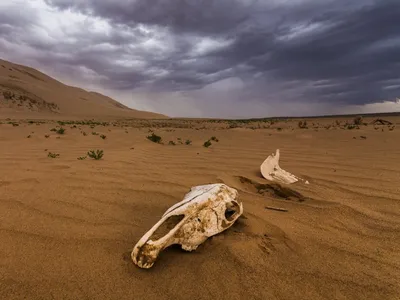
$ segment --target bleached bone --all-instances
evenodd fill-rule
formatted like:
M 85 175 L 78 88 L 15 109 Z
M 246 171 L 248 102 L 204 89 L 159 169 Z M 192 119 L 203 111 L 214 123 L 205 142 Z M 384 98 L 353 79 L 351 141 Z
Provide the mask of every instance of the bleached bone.
M 267 158 L 261 165 L 260 170 L 261 168 L 261 173 L 264 178 L 268 180 L 274 181 L 278 181 L 283 183 L 288 184 L 294 183 L 300 180 L 304 181 L 304 180 L 282 169 L 279 165 L 280 153 L 279 149 L 277 149 L 275 155 L 273 154 L 267 157 Z M 305 183 L 308 184 L 308 181 L 305 181 Z
M 169 208 L 162 217 L 138 242 L 135 246 L 131 254 L 132 259 L 135 264 L 142 268 L 148 268 L 152 267 L 161 251 L 173 244 L 180 244 L 182 249 L 189 251 L 193 251 L 208 238 L 214 235 L 218 234 L 232 226 L 243 212 L 243 204 L 238 200 L 239 196 L 238 191 L 224 184 L 211 184 L 192 187 L 190 191 L 185 195 L 183 200 Z

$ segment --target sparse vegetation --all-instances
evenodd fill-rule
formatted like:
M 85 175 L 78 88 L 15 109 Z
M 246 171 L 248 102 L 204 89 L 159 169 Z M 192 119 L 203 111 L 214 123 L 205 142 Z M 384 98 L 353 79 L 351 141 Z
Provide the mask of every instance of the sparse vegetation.
M 88 157 L 86 156 L 82 156 L 84 157 L 79 157 L 76 159 L 80 160 L 84 160 Z
M 347 129 L 350 130 L 355 129 L 359 129 L 359 127 L 355 125 L 349 124 L 347 124 Z
M 187 145 L 191 145 L 192 141 L 190 140 L 186 140 L 185 143 Z
M 49 152 L 48 155 L 48 157 L 52 158 L 56 158 L 60 156 L 60 154 L 56 154 L 56 153 Z
M 62 128 L 60 128 L 57 130 L 56 131 L 57 134 L 61 134 L 61 135 L 65 133 L 65 129 L 61 127 Z
M 92 132 L 92 135 L 100 135 L 96 132 Z
M 9 100 L 11 100 L 15 98 L 15 94 L 9 91 L 3 91 L 3 95 L 4 99 Z
M 148 139 L 153 142 L 156 143 L 161 143 L 162 139 L 161 137 L 157 135 L 153 132 L 151 135 L 147 136 L 147 140 Z
M 358 116 L 354 118 L 353 123 L 353 124 L 358 126 L 363 124 L 363 120 L 362 116 Z
M 102 126 L 107 126 L 111 124 L 108 122 L 100 122 L 92 120 L 88 120 L 86 121 L 58 121 L 58 124 L 62 126 L 65 125 L 80 125 L 97 126 L 95 125 Z
M 87 156 L 96 160 L 100 160 L 103 156 L 104 154 L 103 150 L 99 150 L 93 151 L 95 150 L 91 150 L 87 152 Z
M 169 141 L 169 143 L 167 144 L 171 145 L 175 145 L 177 144 L 173 141 Z
M 28 135 L 27 138 L 31 138 L 31 135 Z
M 204 142 L 203 146 L 207 148 L 211 146 L 212 144 L 210 140 L 206 140 L 208 141 Z
M 103 134 L 99 136 L 104 140 L 105 138 L 106 140 L 106 135 Z
M 45 138 L 49 138 L 51 136 L 49 135 L 45 135 Z
M 305 120 L 303 121 L 299 121 L 298 123 L 298 127 L 302 129 L 306 129 L 308 128 L 307 123 L 307 121 Z
M 210 140 L 217 142 L 219 142 L 219 140 L 214 136 L 212 136 Z

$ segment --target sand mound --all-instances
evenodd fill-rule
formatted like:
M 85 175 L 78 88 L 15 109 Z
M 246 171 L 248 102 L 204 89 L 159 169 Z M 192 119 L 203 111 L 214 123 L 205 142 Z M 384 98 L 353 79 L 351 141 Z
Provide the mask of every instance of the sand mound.
M 164 118 L 168 117 L 159 114 L 131 109 L 124 105 L 108 97 L 95 92 L 88 92 L 79 88 L 68 86 L 34 69 L 25 66 L 14 64 L 8 61 L 0 60 L 0 117 L 31 118 L 48 118 L 52 119 L 67 118 L 133 118 L 149 119 Z

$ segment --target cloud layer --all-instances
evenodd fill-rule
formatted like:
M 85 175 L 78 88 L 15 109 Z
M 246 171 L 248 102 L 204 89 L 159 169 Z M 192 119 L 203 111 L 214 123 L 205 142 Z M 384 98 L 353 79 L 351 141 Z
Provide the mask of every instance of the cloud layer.
M 374 1 L 327 0 L 322 2 L 317 0 L 214 0 L 130 0 L 122 1 L 100 0 L 18 0 L 4 0 L 0 5 L 0 53 L 4 58 L 38 67 L 67 81 L 104 92 L 133 107 L 158 111 L 174 116 L 234 117 L 328 113 L 341 113 L 352 107 L 361 107 L 383 101 L 394 101 L 400 94 L 400 31 L 395 27 L 400 17 L 400 2 L 396 0 Z

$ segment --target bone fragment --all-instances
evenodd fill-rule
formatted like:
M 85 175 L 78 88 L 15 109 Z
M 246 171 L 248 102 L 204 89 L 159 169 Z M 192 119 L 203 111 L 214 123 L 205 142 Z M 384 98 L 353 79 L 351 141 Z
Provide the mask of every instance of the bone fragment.
M 280 153 L 279 149 L 277 149 L 276 154 L 272 154 L 262 163 L 260 168 L 262 176 L 266 179 L 272 181 L 277 181 L 286 184 L 291 184 L 296 182 L 300 180 L 304 181 L 304 180 L 282 169 L 279 165 Z M 308 180 L 304 182 L 308 185 Z

